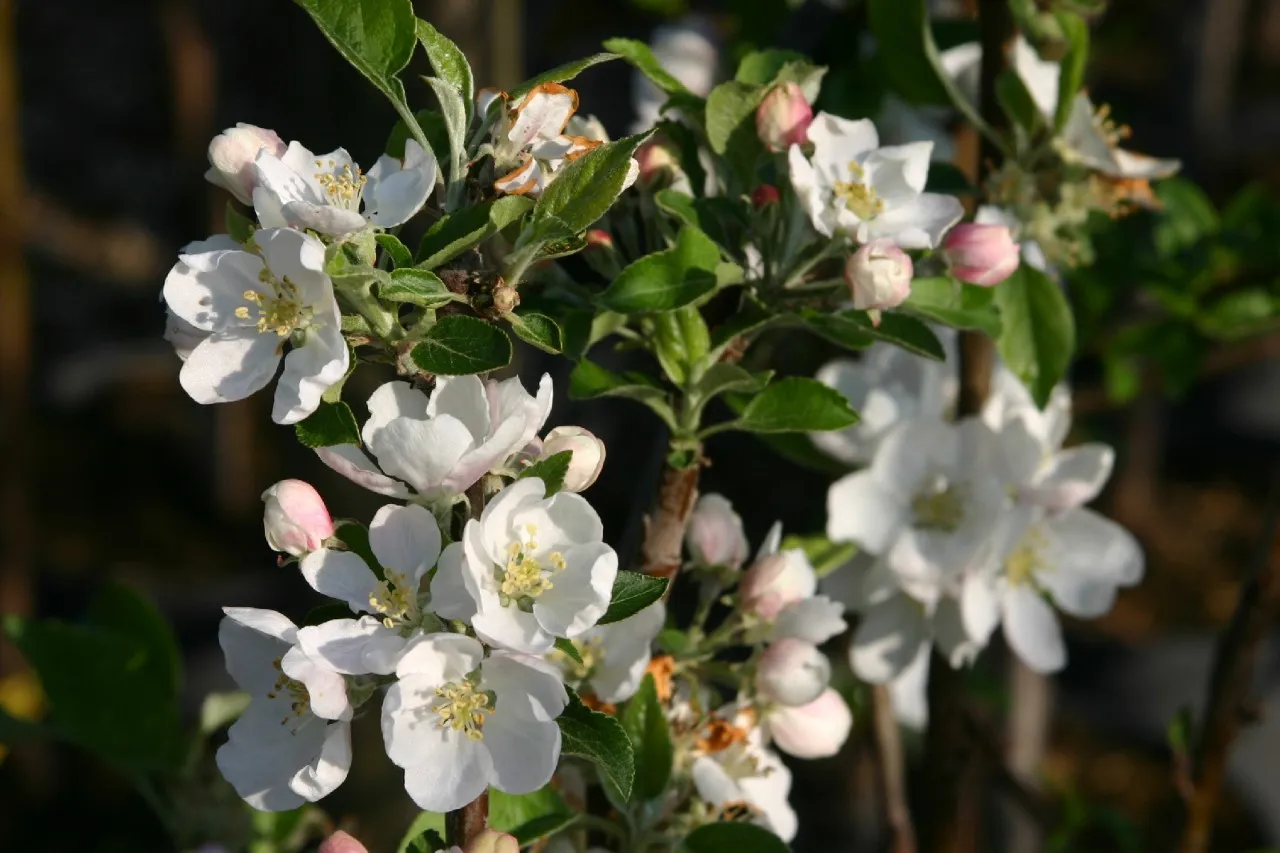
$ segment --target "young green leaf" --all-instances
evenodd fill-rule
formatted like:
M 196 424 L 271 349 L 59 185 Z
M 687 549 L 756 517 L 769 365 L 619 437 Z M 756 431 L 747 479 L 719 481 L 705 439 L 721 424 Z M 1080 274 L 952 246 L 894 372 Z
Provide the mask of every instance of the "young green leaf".
M 667 376 L 674 384 L 681 386 L 699 370 L 701 364 L 709 349 L 709 335 L 705 322 L 696 306 L 687 305 L 674 311 L 657 313 L 652 318 L 653 329 L 652 338 L 654 353 Z
M 1045 274 L 1023 263 L 1011 277 L 995 287 L 995 299 L 1002 316 L 1002 331 L 997 341 L 999 352 L 1010 368 L 1027 386 L 1038 405 L 1045 406 L 1054 387 L 1064 377 L 1075 346 L 1074 317 L 1060 286 Z
M 619 196 L 630 171 L 634 152 L 650 135 L 645 133 L 601 145 L 572 161 L 558 172 L 555 181 L 543 191 L 536 204 L 532 216 L 535 221 L 554 217 L 562 221 L 572 233 L 580 233 L 597 221 Z
M 813 379 L 793 377 L 773 382 L 749 402 L 732 428 L 759 433 L 828 431 L 845 428 L 857 422 L 858 417 L 842 394 Z
M 762 88 L 735 80 L 725 82 L 717 86 L 709 93 L 706 104 L 706 128 L 708 141 L 713 151 L 725 157 L 741 182 L 749 187 L 753 182 L 756 163 L 764 151 L 756 129 L 754 115 L 764 93 Z
M 463 180 L 467 127 L 467 109 L 461 93 L 451 82 L 435 77 L 423 77 L 424 81 L 429 85 L 439 102 L 448 137 L 447 179 L 450 186 Z M 443 152 L 436 156 L 443 157 Z
M 620 722 L 613 717 L 587 708 L 574 692 L 569 690 L 569 704 L 557 719 L 562 735 L 562 755 L 581 757 L 596 764 L 603 778 L 613 787 L 623 800 L 629 798 L 635 774 L 634 756 L 630 741 Z
M 544 83 L 553 82 L 563 82 L 573 79 L 587 69 L 598 64 L 619 58 L 616 53 L 599 53 L 566 63 L 537 75 L 509 90 L 508 94 L 512 101 L 518 100 L 535 87 Z
M 719 362 L 710 366 L 699 380 L 694 389 L 698 396 L 705 401 L 721 394 L 735 392 L 750 394 L 758 393 L 767 385 L 772 376 L 772 371 L 767 371 L 757 374 L 753 374 L 738 365 Z
M 438 375 L 456 376 L 486 372 L 506 366 L 511 361 L 512 349 L 510 340 L 502 330 L 478 318 L 459 315 L 441 317 L 426 333 L 411 353 L 412 361 L 422 370 Z
M 457 45 L 424 20 L 418 19 L 416 23 L 416 35 L 426 52 L 436 75 L 449 83 L 458 90 L 461 95 L 465 110 L 464 130 L 471 119 L 475 96 L 473 74 L 468 61 Z
M 237 243 L 246 244 L 252 239 L 257 226 L 253 219 L 241 213 L 232 201 L 228 199 L 225 210 L 225 220 L 228 236 Z
M 872 338 L 894 344 L 914 354 L 938 361 L 945 360 L 945 351 L 937 336 L 927 325 L 911 316 L 898 313 L 884 313 L 878 326 L 873 323 L 867 313 L 862 311 L 845 311 L 827 316 L 857 327 Z
M 1059 88 L 1057 106 L 1054 117 L 1054 131 L 1059 134 L 1065 126 L 1071 114 L 1076 97 L 1082 86 L 1090 46 L 1088 24 L 1080 15 L 1067 11 L 1059 11 L 1055 16 L 1067 44 L 1067 52 L 1060 64 Z
M 700 826 L 684 838 L 680 853 L 724 853 L 728 851 L 735 853 L 789 853 L 789 847 L 775 834 L 754 824 L 742 822 L 720 822 Z
M 794 51 L 782 49 L 766 49 L 749 53 L 740 61 L 735 76 L 735 80 L 753 86 L 764 86 L 773 83 L 782 69 L 790 63 L 807 62 L 808 58 L 804 55 Z
M 130 638 L 142 645 L 146 652 L 145 660 L 140 661 L 139 674 L 164 687 L 167 695 L 178 696 L 182 674 L 182 658 L 172 628 L 151 602 L 131 587 L 118 581 L 110 581 L 99 594 L 89 609 L 89 621 L 92 625 Z
M 898 310 L 931 321 L 955 328 L 979 330 L 994 338 L 1001 334 L 1001 318 L 995 307 L 994 288 L 963 284 L 949 277 L 942 277 L 917 278 L 912 281 L 911 293 L 907 300 Z
M 1011 124 L 1023 132 L 1022 139 L 1028 139 L 1044 126 L 1044 118 L 1021 77 L 1014 68 L 1005 68 L 997 77 L 995 90 L 997 99 Z
M 548 316 L 533 311 L 521 314 L 510 313 L 505 316 L 516 335 L 521 339 L 539 349 L 552 354 L 560 354 L 562 350 L 562 333 L 558 324 Z
M 642 374 L 620 376 L 584 358 L 578 362 L 570 376 L 569 395 L 570 399 L 588 399 L 605 396 L 623 397 L 642 403 L 658 414 L 670 428 L 676 429 L 674 413 L 666 392 L 652 384 L 650 379 Z
M 658 311 L 670 311 L 693 302 L 716 289 L 715 270 L 720 261 L 719 248 L 703 232 L 688 224 L 681 229 L 674 247 L 641 258 L 628 265 L 607 289 L 597 299 L 606 308 L 623 314 Z
M 404 244 L 397 236 L 389 233 L 380 233 L 375 235 L 376 244 L 383 249 L 391 259 L 394 268 L 408 267 L 413 265 L 412 254 Z
M 630 738 L 635 759 L 635 779 L 631 798 L 638 802 L 659 799 L 665 791 L 670 778 L 673 760 L 673 747 L 670 729 L 661 703 L 658 697 L 653 676 L 646 674 L 638 692 L 627 703 L 621 715 L 622 726 Z
M 382 299 L 393 302 L 407 303 L 428 308 L 438 308 L 458 298 L 455 294 L 451 293 L 437 275 L 427 270 L 413 267 L 398 268 L 391 273 L 390 280 L 379 288 L 379 295 Z
M 418 814 L 403 837 L 397 849 L 397 853 L 426 853 L 439 849 L 444 849 L 442 840 L 445 833 L 445 814 L 423 811 Z M 440 842 L 439 848 L 435 844 L 436 840 Z
M 534 792 L 518 795 L 506 793 L 496 788 L 491 788 L 489 794 L 488 826 L 492 829 L 515 836 L 522 847 L 533 843 L 541 838 L 561 830 L 576 820 L 578 816 L 549 784 Z
M 652 577 L 641 573 L 621 570 L 617 572 L 613 586 L 610 605 L 598 624 L 609 624 L 626 619 L 662 598 L 669 582 L 666 578 Z
M 315 448 L 344 444 L 361 444 L 359 426 L 352 411 L 346 403 L 338 401 L 333 403 L 322 402 L 312 414 L 294 425 L 297 439 L 304 447 Z
M 499 199 L 483 202 L 474 206 L 463 208 L 440 219 L 426 232 L 420 244 L 418 254 L 420 268 L 433 269 L 451 260 L 519 219 L 533 207 L 533 201 L 523 196 L 505 196 Z
M 538 478 L 544 482 L 545 495 L 549 496 L 561 490 L 571 462 L 572 452 L 567 450 L 552 455 L 534 463 L 522 471 L 517 479 Z
M 652 52 L 651 48 L 643 42 L 632 39 L 620 38 L 613 38 L 602 43 L 605 49 L 621 57 L 641 72 L 660 89 L 668 94 L 691 94 L 687 88 L 676 78 L 664 69 Z

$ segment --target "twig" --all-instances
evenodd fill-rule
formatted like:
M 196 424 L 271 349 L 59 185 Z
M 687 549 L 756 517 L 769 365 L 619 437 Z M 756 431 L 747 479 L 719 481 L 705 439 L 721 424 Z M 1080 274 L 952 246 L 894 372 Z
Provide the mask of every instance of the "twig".
M 1032 779 L 1043 760 L 1052 708 L 1052 684 L 1048 677 L 1029 668 L 1015 656 L 1010 661 L 1010 683 L 1011 705 L 1006 726 L 1008 745 L 1005 756 L 1008 772 L 1026 779 Z M 1043 847 L 1042 827 L 1018 810 L 1010 809 L 1006 816 L 1009 833 L 1008 850 L 1012 853 L 1033 853 Z M 1028 787 L 1035 788 L 1034 783 L 1028 782 Z
M 996 781 L 1006 796 L 1044 832 L 1051 830 L 1056 822 L 1055 808 L 1029 783 L 1005 763 L 1004 751 L 989 726 L 971 711 L 965 711 L 961 718 L 965 734 L 995 773 Z
M 654 512 L 646 521 L 646 530 L 641 552 L 642 571 L 649 575 L 666 578 L 673 583 L 681 565 L 681 551 L 687 523 L 697 497 L 700 464 L 695 462 L 691 467 L 679 469 L 665 467 Z
M 1277 532 L 1280 527 L 1280 466 L 1273 469 L 1267 522 L 1253 575 L 1242 588 L 1239 601 L 1231 622 L 1219 641 L 1209 685 L 1203 724 L 1196 747 L 1193 781 L 1186 826 L 1178 848 L 1179 853 L 1204 853 L 1211 840 L 1214 816 L 1227 770 L 1230 753 L 1241 726 L 1255 715 L 1253 704 L 1255 666 L 1258 653 L 1280 609 L 1280 558 L 1276 557 Z
M 916 853 L 916 837 L 907 801 L 905 786 L 905 763 L 899 727 L 893 713 L 891 694 L 885 685 L 874 685 L 872 689 L 872 709 L 874 742 L 887 822 L 893 834 L 892 853 Z

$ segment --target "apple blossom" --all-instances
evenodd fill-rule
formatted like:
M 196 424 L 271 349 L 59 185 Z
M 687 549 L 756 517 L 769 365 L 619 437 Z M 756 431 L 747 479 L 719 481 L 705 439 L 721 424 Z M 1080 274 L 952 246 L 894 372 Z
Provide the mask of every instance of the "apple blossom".
M 447 618 L 469 619 L 477 635 L 489 644 L 531 654 L 549 652 L 557 637 L 575 639 L 594 626 L 608 608 L 618 564 L 617 554 L 603 540 L 603 527 L 594 509 L 578 494 L 563 492 L 545 498 L 544 481 L 532 476 L 509 485 L 488 503 L 479 519 L 468 520 L 461 541 L 447 546 L 430 589 L 435 610 Z
M 259 153 L 264 150 L 273 156 L 280 157 L 285 153 L 287 146 L 274 131 L 241 122 L 214 137 L 208 145 L 208 158 L 211 165 L 205 176 L 208 181 L 229 191 L 239 201 L 245 204 L 252 204 L 253 192 L 257 184 L 254 163 Z
M 732 569 L 738 569 L 747 557 L 748 545 L 741 519 L 727 499 L 718 494 L 706 494 L 699 498 L 689 519 L 686 531 L 686 544 L 694 560 L 706 566 L 726 566 Z
M 852 726 L 852 714 L 847 704 L 837 691 L 828 687 L 816 699 L 797 707 L 781 705 L 771 707 L 764 716 L 763 725 L 772 741 L 783 752 L 798 758 L 812 759 L 835 756 L 847 739 Z
M 813 110 L 799 84 L 792 80 L 773 86 L 764 97 L 756 110 L 755 119 L 757 134 L 767 150 L 774 152 L 783 152 L 793 145 L 802 145 L 808 141 L 807 130 L 813 119 Z
M 651 647 L 654 639 L 663 626 L 665 618 L 665 606 L 659 601 L 626 619 L 614 623 L 592 627 L 572 641 L 583 661 L 579 664 L 557 650 L 551 651 L 551 657 L 565 670 L 567 675 L 583 683 L 582 691 L 591 693 L 602 702 L 614 703 L 629 700 L 640 687 L 651 659 Z
M 273 550 L 284 552 L 296 557 L 320 548 L 325 540 L 334 535 L 334 525 L 322 498 L 312 485 L 300 480 L 288 479 L 274 484 L 261 495 L 264 502 L 264 527 L 266 539 Z
M 789 706 L 804 705 L 816 699 L 826 688 L 830 679 L 830 664 L 826 656 L 811 643 L 789 637 L 777 640 L 767 647 L 759 660 L 755 684 L 764 697 Z
M 319 240 L 296 230 L 269 228 L 256 232 L 254 242 L 259 253 L 225 248 L 182 254 L 167 276 L 163 292 L 169 311 L 207 335 L 187 356 L 179 376 L 183 389 L 202 405 L 243 399 L 270 383 L 283 356 L 285 368 L 277 384 L 272 420 L 282 424 L 297 423 L 318 408 L 322 393 L 346 374 L 350 356 L 341 328 L 341 316 L 325 266 L 325 247 Z M 285 356 L 284 344 L 292 344 Z
M 743 610 L 764 620 L 769 626 L 769 638 L 775 640 L 790 637 L 817 645 L 846 629 L 842 606 L 823 595 L 815 595 L 817 588 L 817 575 L 802 549 L 781 550 L 782 530 L 780 523 L 775 523 L 768 532 L 756 556 L 756 560 L 744 574 L 739 589 L 740 604 Z
M 362 429 L 363 442 L 377 461 L 377 465 L 357 445 L 340 445 L 316 449 L 322 462 L 368 490 L 403 499 L 415 494 L 431 501 L 449 501 L 464 492 L 490 470 L 503 467 L 535 438 L 550 412 L 553 392 L 549 375 L 543 375 L 536 398 L 528 394 L 517 376 L 503 381 L 481 380 L 477 376 L 437 377 L 435 389 L 430 396 L 398 380 L 381 385 L 368 399 L 369 418 Z
M 862 243 L 885 237 L 904 249 L 936 248 L 945 232 L 963 216 L 963 208 L 955 197 L 924 192 L 932 144 L 927 142 L 881 148 L 875 126 L 868 120 L 851 121 L 820 112 L 807 130 L 815 148 L 811 162 L 795 144 L 789 150 L 788 159 L 792 184 L 814 227 L 824 236 L 842 233 Z
M 961 223 L 952 229 L 944 239 L 943 248 L 955 277 L 965 282 L 982 286 L 991 286 L 1002 282 L 1016 271 L 1020 262 L 1020 249 L 1013 239 L 1009 228 L 1003 225 L 976 223 Z
M 405 771 L 405 788 L 416 804 L 424 810 L 442 812 L 457 809 L 477 798 L 489 785 L 507 793 L 524 795 L 550 782 L 560 755 L 561 733 L 555 721 L 569 700 L 556 668 L 538 658 L 494 650 L 486 658 L 480 641 L 460 634 L 422 634 L 407 647 L 396 668 L 397 680 L 388 690 L 382 709 L 382 732 L 388 757 Z
M 465 849 L 464 853 L 519 853 L 520 849 L 519 841 L 512 835 L 499 832 L 493 829 L 485 828 L 477 835 Z
M 280 613 L 252 608 L 227 608 L 218 632 L 228 671 L 239 687 L 252 697 L 247 709 L 228 731 L 228 741 L 217 751 L 217 764 L 223 775 L 252 807 L 266 811 L 287 811 L 328 795 L 346 779 L 351 759 L 349 722 L 352 712 L 343 676 L 308 657 L 296 644 L 297 627 Z
M 843 273 L 845 282 L 849 288 L 855 309 L 880 311 L 898 306 L 910 296 L 910 287 L 913 275 L 913 265 L 909 256 L 888 239 L 876 239 L 864 244 L 846 260 Z
M 367 848 L 355 838 L 346 832 L 340 830 L 330 835 L 320 846 L 318 853 L 368 853 Z
M 552 429 L 542 440 L 541 459 L 570 450 L 572 455 L 562 488 L 571 492 L 583 492 L 595 482 L 603 468 L 606 452 L 604 443 L 591 432 L 581 427 L 573 426 L 560 426 Z
M 791 773 L 776 754 L 765 746 L 761 729 L 739 715 L 733 722 L 741 729 L 748 729 L 744 738 L 736 739 L 727 746 L 695 758 L 690 772 L 698 797 L 722 813 L 730 809 L 747 807 L 750 821 L 769 830 L 785 841 L 793 840 L 798 828 L 797 816 L 788 801 L 791 784 Z

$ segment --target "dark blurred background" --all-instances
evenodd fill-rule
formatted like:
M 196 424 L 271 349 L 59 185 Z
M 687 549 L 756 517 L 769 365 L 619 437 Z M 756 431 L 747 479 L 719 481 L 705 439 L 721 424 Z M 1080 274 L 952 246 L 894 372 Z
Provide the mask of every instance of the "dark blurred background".
M 343 145 L 364 163 L 379 154 L 395 114 L 289 0 L 0 0 L 0 566 L 0 612 L 77 619 L 106 579 L 124 579 L 147 591 L 175 625 L 186 663 L 185 706 L 193 718 L 206 691 L 229 688 L 215 634 L 222 604 L 268 607 L 299 615 L 316 602 L 292 569 L 278 569 L 261 535 L 259 494 L 276 479 L 299 476 L 318 485 L 335 516 L 368 518 L 379 502 L 329 471 L 269 419 L 269 397 L 201 408 L 182 394 L 157 294 L 180 245 L 219 231 L 226 197 L 203 180 L 207 140 L 237 120 L 259 124 L 320 151 Z M 1168 850 L 1179 814 L 1164 731 L 1177 708 L 1201 702 L 1214 630 L 1226 622 L 1260 539 L 1280 429 L 1280 340 L 1266 336 L 1212 354 L 1206 374 L 1171 403 L 1157 388 L 1121 406 L 1109 402 L 1101 371 L 1085 362 L 1076 378 L 1080 434 L 1116 443 L 1121 463 L 1101 507 L 1139 534 L 1150 555 L 1147 579 L 1098 623 L 1070 626 L 1073 658 L 1050 693 L 1055 720 L 1036 775 L 1055 796 L 1084 808 L 1092 850 Z M 1275 187 L 1280 172 L 1280 0 L 1118 0 L 1096 21 L 1089 87 L 1134 129 L 1132 148 L 1184 160 L 1185 172 L 1221 202 L 1252 181 Z M 721 79 L 747 49 L 777 46 L 799 49 L 832 66 L 823 103 L 844 115 L 873 114 L 881 95 L 874 67 L 858 59 L 866 18 L 857 0 L 633 0 L 418 0 L 416 12 L 459 42 L 474 64 L 478 85 L 509 86 L 537 71 L 598 50 L 607 36 L 649 39 L 656 27 L 680 23 L 702 34 L 719 51 Z M 167 850 L 163 828 L 126 781 L 70 748 L 26 745 L 0 763 L 0 850 Z M 663 446 L 657 419 L 625 402 L 571 403 L 559 392 L 551 423 L 580 423 L 606 439 L 610 461 L 590 496 L 623 555 L 638 545 L 639 517 L 656 481 Z M 822 530 L 828 474 L 796 468 L 747 436 L 713 439 L 703 491 L 722 491 L 739 507 L 755 543 L 775 517 L 796 533 Z M 841 758 L 796 765 L 797 850 L 881 849 L 864 732 L 859 729 Z M 1280 725 L 1262 723 L 1241 741 L 1217 850 L 1236 851 L 1280 844 Z M 378 750 L 358 750 L 352 777 L 328 803 L 334 816 L 357 815 L 373 850 L 393 849 L 413 810 Z M 577 80 L 583 112 L 598 115 L 614 135 L 627 133 L 635 114 L 630 69 L 620 62 L 596 67 Z M 780 338 L 766 343 L 791 371 L 811 371 L 830 355 L 806 339 Z M 999 708 L 1014 691 L 994 650 L 974 677 Z M 518 367 L 529 383 L 550 369 L 562 393 L 567 366 L 523 350 Z M 20 656 L 0 640 L 0 677 L 11 677 L 23 670 Z M 380 379 L 365 373 L 346 396 L 361 401 Z M 376 726 L 365 725 L 356 738 L 377 743 Z M 411 101 L 428 97 L 410 73 Z

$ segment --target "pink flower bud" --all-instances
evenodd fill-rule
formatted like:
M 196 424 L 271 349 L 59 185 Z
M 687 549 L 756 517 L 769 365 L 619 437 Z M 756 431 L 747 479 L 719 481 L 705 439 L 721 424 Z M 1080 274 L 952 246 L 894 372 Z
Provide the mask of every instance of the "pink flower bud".
M 264 517 L 264 529 L 268 544 L 275 550 L 299 556 L 320 548 L 325 540 L 334 535 L 334 526 L 329 513 L 320 495 L 310 484 L 296 479 L 279 481 L 263 493 L 262 498 L 265 504 Z
M 520 847 L 519 843 L 513 836 L 490 829 L 484 829 L 467 847 L 465 853 L 519 853 Z
M 657 189 L 669 186 L 682 174 L 675 151 L 665 139 L 654 137 L 640 146 L 633 157 L 638 166 L 638 178 L 640 186 Z
M 767 93 L 757 109 L 756 116 L 756 126 L 759 137 L 769 151 L 776 152 L 786 151 L 793 145 L 801 145 L 808 141 L 807 130 L 813 119 L 813 111 L 800 86 L 794 82 L 785 82 L 774 87 Z
M 260 151 L 265 149 L 271 154 L 278 157 L 285 153 L 287 146 L 274 131 L 239 122 L 236 127 L 225 130 L 211 141 L 208 148 L 208 157 L 212 167 L 205 174 L 207 180 L 230 191 L 238 200 L 246 204 L 252 204 L 252 195 L 255 184 L 253 165 Z
M 800 707 L 777 706 L 766 716 L 766 724 L 775 745 L 784 752 L 796 757 L 808 759 L 827 757 L 837 754 L 849 735 L 852 724 L 852 713 L 843 698 L 833 688 L 827 688 L 814 700 Z
M 861 310 L 881 310 L 896 307 L 909 297 L 913 270 L 911 258 L 891 240 L 877 239 L 863 245 L 846 260 L 844 278 L 851 291 L 854 308 Z
M 802 706 L 817 699 L 828 686 L 831 670 L 829 659 L 815 646 L 802 640 L 788 637 L 776 641 L 766 648 L 759 661 L 755 683 L 763 696 L 787 706 Z
M 1007 279 L 1020 265 L 1020 249 L 1007 226 L 994 224 L 963 223 L 952 229 L 943 240 L 943 249 L 955 276 L 962 281 L 980 286 L 993 286 Z
M 694 559 L 705 566 L 721 565 L 736 569 L 740 567 L 746 558 L 748 546 L 741 519 L 733 510 L 730 502 L 719 494 L 706 494 L 699 499 L 689 520 L 686 532 L 686 544 Z
M 775 619 L 781 611 L 789 605 L 812 596 L 816 589 L 816 575 L 801 551 L 790 551 L 761 557 L 747 569 L 739 589 L 742 609 L 767 619 Z
M 613 248 L 614 242 L 609 232 L 602 229 L 589 229 L 584 236 L 588 247 Z
M 777 188 L 770 184 L 760 184 L 751 194 L 751 200 L 754 207 L 759 210 L 776 203 L 780 202 L 780 196 Z
M 367 848 L 360 842 L 352 836 L 344 831 L 337 831 L 328 837 L 320 846 L 318 853 L 368 853 Z
M 598 477 L 604 464 L 606 452 L 604 443 L 588 430 L 575 426 L 561 426 L 551 430 L 542 442 L 541 458 L 546 458 L 560 452 L 571 451 L 572 455 L 563 486 L 565 491 L 580 492 L 590 487 Z

